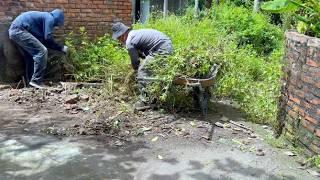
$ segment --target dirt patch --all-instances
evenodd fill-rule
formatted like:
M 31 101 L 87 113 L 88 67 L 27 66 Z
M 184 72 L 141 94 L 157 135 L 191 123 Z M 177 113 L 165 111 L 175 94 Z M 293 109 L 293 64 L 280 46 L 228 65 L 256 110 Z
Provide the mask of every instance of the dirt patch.
M 30 109 L 41 118 L 49 114 L 55 114 L 61 116 L 70 117 L 68 121 L 51 120 L 51 123 L 41 126 L 41 132 L 54 135 L 69 136 L 108 136 L 114 139 L 125 141 L 129 141 L 137 137 L 143 136 L 159 138 L 179 137 L 203 141 L 217 141 L 223 138 L 234 138 L 238 139 L 252 137 L 253 132 L 230 123 L 230 120 L 237 120 L 242 115 L 235 109 L 220 103 L 212 105 L 215 110 L 211 112 L 205 121 L 200 112 L 168 113 L 162 110 L 155 111 L 151 110 L 138 112 L 134 112 L 132 106 L 135 100 L 131 97 L 114 93 L 110 95 L 103 89 L 94 88 L 94 89 L 82 86 L 78 86 L 73 83 L 65 83 L 61 85 L 55 85 L 45 90 L 37 90 L 28 88 L 20 89 L 2 88 L 1 95 L 1 100 L 15 103 Z M 222 115 L 228 113 L 228 116 Z

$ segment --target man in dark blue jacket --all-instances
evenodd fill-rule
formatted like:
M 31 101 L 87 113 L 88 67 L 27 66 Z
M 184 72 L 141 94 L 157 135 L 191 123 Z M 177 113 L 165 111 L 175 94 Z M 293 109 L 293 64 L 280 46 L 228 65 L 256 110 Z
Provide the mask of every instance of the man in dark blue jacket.
M 16 18 L 12 23 L 9 30 L 9 35 L 10 39 L 14 41 L 26 54 L 26 71 L 27 78 L 29 85 L 39 89 L 43 89 L 43 79 L 47 63 L 48 53 L 47 47 L 48 48 L 59 51 L 67 53 L 67 46 L 62 46 L 54 41 L 53 37 L 53 33 L 54 27 L 63 26 L 64 22 L 64 14 L 62 10 L 58 9 L 51 12 L 46 12 L 32 11 L 23 13 Z M 28 56 L 32 56 L 32 60 L 29 59 Z

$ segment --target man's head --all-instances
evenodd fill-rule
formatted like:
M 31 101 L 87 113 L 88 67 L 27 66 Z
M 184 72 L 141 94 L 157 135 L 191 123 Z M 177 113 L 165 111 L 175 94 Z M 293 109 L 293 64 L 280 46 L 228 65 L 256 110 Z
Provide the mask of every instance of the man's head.
M 51 12 L 51 13 L 54 18 L 54 26 L 63 26 L 64 24 L 64 14 L 62 10 L 60 9 L 56 9 Z
M 117 39 L 122 43 L 124 44 L 127 38 L 128 34 L 128 33 L 130 29 L 129 27 L 120 22 L 119 22 L 112 24 L 112 29 L 113 33 L 112 38 L 116 40 Z

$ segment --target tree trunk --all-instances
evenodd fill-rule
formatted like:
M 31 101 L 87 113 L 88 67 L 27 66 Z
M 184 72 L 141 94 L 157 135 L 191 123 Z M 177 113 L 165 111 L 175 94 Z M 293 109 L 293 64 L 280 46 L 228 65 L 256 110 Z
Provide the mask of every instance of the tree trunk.
M 254 0 L 254 4 L 253 9 L 254 12 L 259 12 L 260 8 L 260 0 Z
M 168 14 L 168 0 L 164 0 L 163 9 L 163 13 L 165 18 Z
M 199 10 L 200 12 L 199 7 L 199 0 L 195 0 L 195 17 L 198 17 L 199 15 Z

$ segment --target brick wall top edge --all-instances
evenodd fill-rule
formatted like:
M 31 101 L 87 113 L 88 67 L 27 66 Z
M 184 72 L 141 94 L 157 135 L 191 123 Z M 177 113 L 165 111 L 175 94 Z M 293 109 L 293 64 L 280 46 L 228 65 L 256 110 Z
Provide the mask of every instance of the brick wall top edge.
M 292 31 L 289 31 L 285 32 L 285 37 L 287 40 L 291 40 L 296 41 L 303 43 L 307 43 L 307 41 L 312 37 L 302 34 L 301 34 L 297 32 Z
M 320 39 L 318 38 L 312 37 L 311 36 L 308 40 L 307 46 L 310 47 L 320 47 Z

